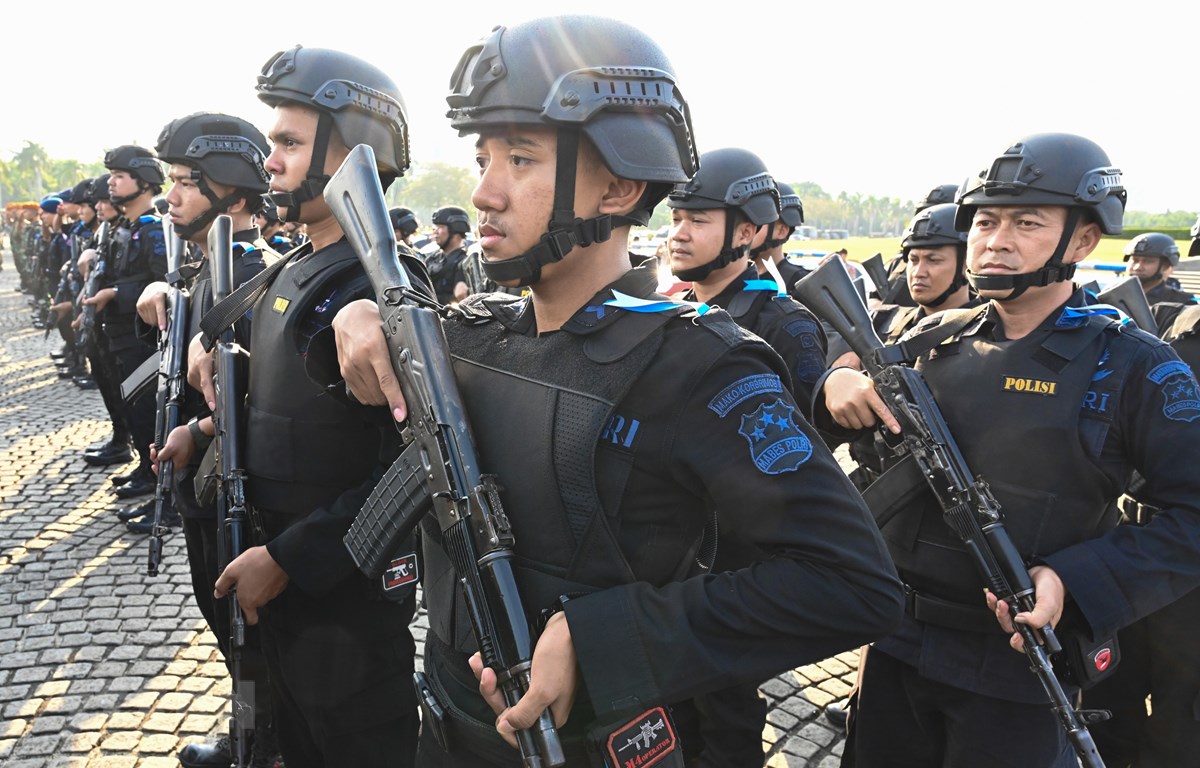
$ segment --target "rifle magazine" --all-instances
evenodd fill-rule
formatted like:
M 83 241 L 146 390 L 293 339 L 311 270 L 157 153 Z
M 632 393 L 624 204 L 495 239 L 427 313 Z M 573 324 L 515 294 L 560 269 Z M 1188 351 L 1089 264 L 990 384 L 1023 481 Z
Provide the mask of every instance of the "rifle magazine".
M 364 504 L 343 540 L 357 567 L 370 578 L 378 577 L 387 567 L 401 541 L 412 531 L 423 515 L 431 506 L 431 496 L 428 483 L 430 472 L 419 442 L 412 442 L 385 473 Z

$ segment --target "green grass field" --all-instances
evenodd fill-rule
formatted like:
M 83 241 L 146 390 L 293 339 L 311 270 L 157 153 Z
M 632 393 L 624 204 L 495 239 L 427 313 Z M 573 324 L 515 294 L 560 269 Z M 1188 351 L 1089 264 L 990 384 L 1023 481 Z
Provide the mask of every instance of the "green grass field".
M 900 238 L 879 238 L 853 237 L 848 239 L 828 240 L 789 241 L 785 246 L 785 252 L 826 252 L 846 248 L 850 259 L 856 261 L 862 261 L 878 253 L 882 253 L 886 261 L 900 249 Z M 1088 260 L 1092 261 L 1120 263 L 1123 259 L 1123 251 L 1130 239 L 1104 237 Z M 1182 253 L 1186 254 L 1190 245 L 1189 241 L 1176 241 Z

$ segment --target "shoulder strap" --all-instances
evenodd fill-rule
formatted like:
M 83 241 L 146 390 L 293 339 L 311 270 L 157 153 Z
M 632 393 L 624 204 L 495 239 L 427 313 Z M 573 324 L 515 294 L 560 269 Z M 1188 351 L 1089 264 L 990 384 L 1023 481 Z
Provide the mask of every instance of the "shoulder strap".
M 976 307 L 951 313 L 944 313 L 940 323 L 932 328 L 920 332 L 903 342 L 883 347 L 879 353 L 880 364 L 888 365 L 898 363 L 912 364 L 920 357 L 945 341 L 962 332 L 983 315 L 987 308 L 985 304 Z
M 215 339 L 248 311 L 266 291 L 278 272 L 302 250 L 297 248 L 284 257 L 279 259 L 256 275 L 220 302 L 216 304 L 203 317 L 200 324 L 202 331 L 201 340 L 206 351 L 211 351 L 215 343 Z

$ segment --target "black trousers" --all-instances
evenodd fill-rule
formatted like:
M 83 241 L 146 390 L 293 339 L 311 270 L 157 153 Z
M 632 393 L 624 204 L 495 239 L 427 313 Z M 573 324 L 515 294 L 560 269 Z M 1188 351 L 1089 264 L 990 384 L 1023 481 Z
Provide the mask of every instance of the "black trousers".
M 1084 706 L 1093 709 L 1108 709 L 1112 714 L 1111 720 L 1089 727 L 1108 768 L 1197 768 L 1200 764 L 1200 664 L 1194 651 L 1200 632 L 1200 588 L 1121 631 L 1119 637 L 1122 659 L 1115 674 L 1084 693 Z M 1151 713 L 1147 714 L 1146 697 L 1151 699 Z
M 345 579 L 322 598 L 311 598 L 292 584 L 259 611 L 262 648 L 268 662 L 274 695 L 275 726 L 287 768 L 341 768 L 345 766 L 371 766 L 375 768 L 409 768 L 414 765 L 419 723 L 413 686 L 415 647 L 408 625 L 415 610 L 415 592 L 400 603 L 378 598 L 364 578 L 356 575 Z
M 152 389 L 130 403 L 125 403 L 122 412 L 139 459 L 139 466 L 150 470 L 149 449 L 154 440 L 154 434 L 156 415 L 156 391 Z M 109 348 L 114 365 L 118 395 L 120 384 L 140 366 L 154 352 L 150 348 L 134 339 L 123 337 L 109 337 Z
M 915 668 L 873 648 L 868 652 L 842 763 L 843 768 L 1077 768 L 1078 761 L 1049 705 L 1014 703 L 959 689 L 922 677 Z
M 90 367 L 92 378 L 96 383 L 112 425 L 115 442 L 119 444 L 129 441 L 130 436 L 124 416 L 124 405 L 120 396 L 120 382 L 116 380 L 115 362 L 107 351 L 106 342 L 100 335 L 98 330 L 92 330 L 86 348 L 86 353 Z
M 229 598 L 216 599 L 213 595 L 215 582 L 219 575 L 219 538 L 215 508 L 204 508 L 196 501 L 192 482 L 194 467 L 177 471 L 173 476 L 173 495 L 176 511 L 181 515 L 194 598 L 204 618 L 217 639 L 219 648 L 231 675 L 231 619 Z M 240 650 L 240 699 L 251 704 L 254 721 L 246 725 L 251 728 L 267 727 L 272 721 L 272 697 L 267 662 L 261 651 L 258 626 L 246 624 L 244 644 Z

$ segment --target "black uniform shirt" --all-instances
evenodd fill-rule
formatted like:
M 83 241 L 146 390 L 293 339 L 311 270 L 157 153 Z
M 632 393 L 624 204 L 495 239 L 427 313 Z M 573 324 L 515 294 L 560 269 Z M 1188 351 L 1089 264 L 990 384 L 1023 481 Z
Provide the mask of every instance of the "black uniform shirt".
M 1069 598 L 1063 624 L 1079 621 L 1098 639 L 1175 600 L 1200 583 L 1200 477 L 1194 469 L 1200 465 L 1200 389 L 1190 371 L 1169 346 L 1140 331 L 1121 332 L 1134 347 L 1116 403 L 1103 403 L 1112 420 L 1101 445 L 1087 451 L 1112 488 L 1125 489 L 1135 468 L 1148 480 L 1143 498 L 1163 509 L 1147 527 L 1119 526 L 1099 536 L 1040 557 L 1039 561 L 1052 567 L 1065 584 Z M 946 684 L 1017 701 L 1045 701 L 1044 696 L 1022 655 L 1011 651 L 1003 634 L 974 634 L 916 622 L 907 614 L 899 632 L 875 645 L 917 668 L 923 675 Z M 1078 289 L 1066 304 L 1050 314 L 1038 331 L 1068 329 L 1071 310 L 1088 303 L 1084 293 Z M 964 337 L 977 334 L 1003 341 L 1003 326 L 993 304 L 978 323 L 966 329 Z M 978 429 L 967 429 L 954 436 L 963 449 L 974 441 L 989 439 L 985 413 Z M 836 434 L 853 434 L 834 425 L 819 396 L 815 423 Z M 1055 445 L 995 446 L 994 451 L 1054 451 Z M 1091 376 L 1105 378 L 1106 356 Z M 917 333 L 939 322 L 937 317 L 918 326 Z M 1020 409 L 1005 411 L 1004 418 L 1021 418 Z M 1080 408 L 1098 407 L 1085 401 Z M 1021 478 L 997 478 L 1019 483 Z M 942 398 L 956 394 L 934 392 Z
M 668 323 L 661 350 L 615 409 L 598 447 L 595 465 L 598 486 L 621 465 L 633 464 L 619 499 L 619 543 L 638 581 L 572 599 L 565 607 L 578 660 L 593 708 L 601 717 L 646 703 L 679 701 L 741 681 L 761 680 L 791 667 L 828 657 L 890 629 L 899 615 L 900 587 L 879 534 L 859 497 L 814 430 L 802 417 L 781 377 L 784 372 L 778 355 L 757 339 L 729 326 L 740 338 L 732 345 L 685 317 Z M 678 579 L 678 550 L 666 545 L 684 529 L 697 537 L 716 509 L 720 531 L 764 552 L 762 560 L 740 570 Z M 558 333 L 571 333 L 571 325 L 591 326 L 601 311 L 620 312 L 605 304 L 615 291 L 638 296 L 639 270 L 632 270 L 589 302 Z M 531 301 L 509 329 L 531 335 L 536 332 Z M 521 513 L 509 510 L 515 526 Z

